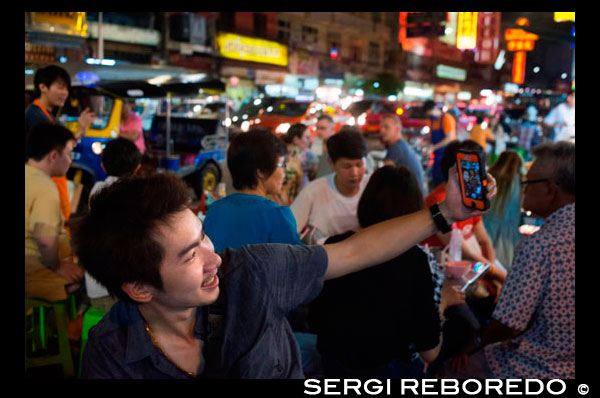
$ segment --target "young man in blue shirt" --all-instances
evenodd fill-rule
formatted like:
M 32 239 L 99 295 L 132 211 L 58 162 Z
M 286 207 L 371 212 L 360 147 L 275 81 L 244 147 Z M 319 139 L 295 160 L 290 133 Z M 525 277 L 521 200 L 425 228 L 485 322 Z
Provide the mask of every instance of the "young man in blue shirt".
M 290 310 L 315 298 L 322 288 L 323 280 L 336 278 L 394 258 L 440 228 L 447 229 L 451 223 L 481 213 L 465 208 L 461 202 L 456 172 L 454 168 L 445 201 L 430 210 L 426 209 L 363 229 L 343 242 L 322 246 L 267 244 L 251 245 L 217 254 L 199 219 L 189 208 L 189 191 L 184 182 L 173 175 L 163 173 L 143 178 L 122 179 L 99 192 L 91 203 L 90 212 L 73 227 L 73 242 L 80 262 L 88 272 L 120 300 L 100 322 L 90 330 L 82 365 L 83 378 L 303 378 L 300 353 L 285 315 Z M 495 194 L 495 181 L 489 176 L 490 198 Z

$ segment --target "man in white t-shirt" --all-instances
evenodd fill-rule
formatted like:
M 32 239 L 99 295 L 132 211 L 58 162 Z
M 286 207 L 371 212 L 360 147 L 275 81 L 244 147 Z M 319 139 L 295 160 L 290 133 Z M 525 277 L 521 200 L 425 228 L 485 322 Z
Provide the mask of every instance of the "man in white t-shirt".
M 302 190 L 291 205 L 291 209 L 296 219 L 298 231 L 302 236 L 306 228 L 310 231 L 311 239 L 304 239 L 310 243 L 322 244 L 327 237 L 345 232 L 349 230 L 356 230 L 359 226 L 356 212 L 359 199 L 370 177 L 366 174 L 364 159 L 367 148 L 364 137 L 356 127 L 346 126 L 327 140 L 328 161 L 334 173 L 316 179 Z
M 555 133 L 554 140 L 555 142 L 562 141 L 566 141 L 575 142 L 575 92 L 571 91 L 567 96 L 566 101 L 560 104 L 549 112 L 547 116 L 544 118 L 543 122 L 547 127 L 554 128 Z

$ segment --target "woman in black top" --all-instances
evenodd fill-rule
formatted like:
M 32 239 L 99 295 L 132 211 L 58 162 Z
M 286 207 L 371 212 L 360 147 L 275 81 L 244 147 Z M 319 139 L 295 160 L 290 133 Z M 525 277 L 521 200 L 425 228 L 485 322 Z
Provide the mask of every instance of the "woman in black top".
M 413 378 L 422 376 L 423 364 L 416 354 L 428 364 L 437 357 L 441 344 L 441 316 L 447 304 L 439 302 L 441 284 L 443 276 L 429 250 L 420 246 L 415 246 L 399 257 L 375 267 L 326 282 L 320 295 L 310 306 L 310 326 L 318 336 L 317 347 L 322 357 L 325 378 Z M 361 228 L 395 217 L 417 211 L 423 207 L 423 198 L 416 179 L 410 170 L 405 167 L 386 166 L 375 171 L 360 199 L 357 211 Z M 326 243 L 340 242 L 355 233 L 349 232 L 329 238 Z

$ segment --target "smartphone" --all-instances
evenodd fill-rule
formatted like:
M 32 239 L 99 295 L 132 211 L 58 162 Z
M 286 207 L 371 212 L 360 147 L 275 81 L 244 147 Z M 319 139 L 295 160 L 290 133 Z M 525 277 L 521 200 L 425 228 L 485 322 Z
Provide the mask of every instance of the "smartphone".
M 484 158 L 477 152 L 467 151 L 457 151 L 457 162 L 458 172 L 463 204 L 467 207 L 482 210 L 487 210 L 490 205 L 487 195 L 487 183 Z
M 480 278 L 491 268 L 491 264 L 475 263 L 472 269 L 466 277 L 470 278 L 461 289 L 462 292 L 465 292 Z

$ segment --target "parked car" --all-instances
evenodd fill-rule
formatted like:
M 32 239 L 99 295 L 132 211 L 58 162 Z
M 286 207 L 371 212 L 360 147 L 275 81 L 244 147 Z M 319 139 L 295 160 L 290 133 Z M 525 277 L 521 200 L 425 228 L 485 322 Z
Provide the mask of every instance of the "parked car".
M 352 114 L 356 121 L 356 125 L 360 128 L 364 135 L 379 134 L 381 117 L 384 114 L 396 114 L 400 117 L 404 111 L 404 105 L 400 102 L 393 102 L 381 99 L 366 99 L 353 103 L 347 110 Z
M 261 109 L 255 117 L 251 118 L 245 123 L 242 124 L 242 131 L 247 131 L 253 127 L 263 127 L 271 130 L 273 133 L 278 135 L 286 133 L 290 126 L 296 123 L 302 123 L 308 126 L 310 132 L 313 137 L 317 134 L 315 128 L 318 117 L 323 114 L 327 114 L 331 116 L 335 123 L 334 130 L 337 131 L 352 118 L 351 114 L 333 106 L 320 102 L 303 102 L 288 98 L 280 98 L 275 101 L 265 109 Z
M 239 109 L 231 114 L 230 118 L 225 120 L 226 125 L 229 125 L 230 129 L 230 133 L 234 134 L 242 132 L 242 125 L 247 126 L 249 122 L 248 121 L 273 104 L 278 98 L 267 96 L 252 98 L 248 103 L 241 105 Z

